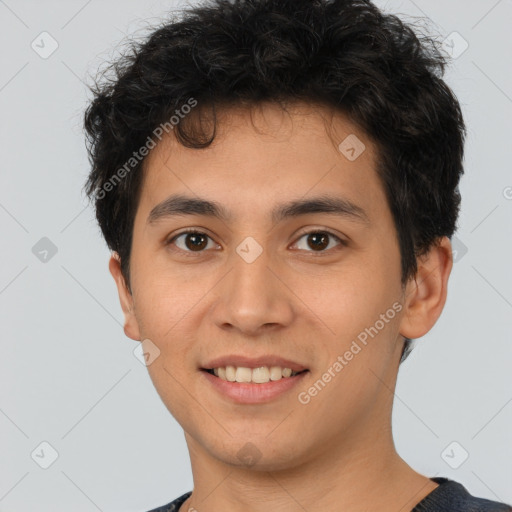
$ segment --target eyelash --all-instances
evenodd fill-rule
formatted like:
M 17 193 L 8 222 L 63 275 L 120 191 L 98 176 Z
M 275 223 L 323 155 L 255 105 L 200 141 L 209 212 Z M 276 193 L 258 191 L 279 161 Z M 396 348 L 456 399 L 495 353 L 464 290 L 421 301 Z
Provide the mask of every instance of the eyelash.
M 326 229 L 313 229 L 313 230 L 302 233 L 298 236 L 298 240 L 307 235 L 314 234 L 326 234 L 333 238 L 339 242 L 341 246 L 347 246 L 347 242 L 336 235 L 330 231 Z M 205 233 L 196 229 L 192 228 L 188 228 L 173 236 L 172 238 L 165 242 L 165 246 L 170 246 L 178 238 L 183 235 L 190 234 L 197 234 L 204 235 L 212 241 L 211 237 Z M 178 248 L 173 248 L 172 251 L 178 251 L 184 253 L 188 256 L 193 256 L 204 253 L 206 250 L 196 251 L 185 250 Z M 310 252 L 315 256 L 321 256 L 329 253 L 332 249 L 327 250 L 317 251 L 305 251 Z

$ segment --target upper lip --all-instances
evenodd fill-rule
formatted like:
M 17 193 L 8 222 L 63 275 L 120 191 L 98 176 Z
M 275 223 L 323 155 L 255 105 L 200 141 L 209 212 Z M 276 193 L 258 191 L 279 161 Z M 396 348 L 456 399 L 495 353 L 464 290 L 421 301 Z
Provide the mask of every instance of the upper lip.
M 278 366 L 284 368 L 289 368 L 296 373 L 308 369 L 304 365 L 275 355 L 264 355 L 257 357 L 249 357 L 241 355 L 228 355 L 214 358 L 201 367 L 209 370 L 214 368 L 225 367 L 229 365 L 237 367 L 257 368 L 264 366 Z

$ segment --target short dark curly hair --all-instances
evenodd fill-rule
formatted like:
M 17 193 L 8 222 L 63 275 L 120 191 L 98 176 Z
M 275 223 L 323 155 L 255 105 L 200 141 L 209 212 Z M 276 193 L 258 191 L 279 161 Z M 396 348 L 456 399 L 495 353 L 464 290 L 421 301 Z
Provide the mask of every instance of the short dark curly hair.
M 130 290 L 129 267 L 133 225 L 140 194 L 144 158 L 134 159 L 134 150 L 145 146 L 158 129 L 192 99 L 200 106 L 171 128 L 178 141 L 188 148 L 206 148 L 215 138 L 216 109 L 273 101 L 281 105 L 296 101 L 318 104 L 344 115 L 367 135 L 377 149 L 377 174 L 383 186 L 396 228 L 401 255 L 402 285 L 417 272 L 416 258 L 425 253 L 444 236 L 453 236 L 460 207 L 459 180 L 463 172 L 463 149 L 466 130 L 458 101 L 442 78 L 447 62 L 437 39 L 416 32 L 395 15 L 385 14 L 367 0 L 213 0 L 183 10 L 179 19 L 165 21 L 142 42 L 130 41 L 128 52 L 109 65 L 110 79 L 103 72 L 90 89 L 94 96 L 84 115 L 88 155 L 92 168 L 84 189 L 94 204 L 97 218 L 108 247 L 119 254 L 123 274 Z M 213 115 L 213 130 L 199 129 L 193 119 L 202 119 L 205 106 Z M 409 354 L 411 340 L 406 339 L 401 361 Z M 126 169 L 126 161 L 132 161 L 133 169 Z

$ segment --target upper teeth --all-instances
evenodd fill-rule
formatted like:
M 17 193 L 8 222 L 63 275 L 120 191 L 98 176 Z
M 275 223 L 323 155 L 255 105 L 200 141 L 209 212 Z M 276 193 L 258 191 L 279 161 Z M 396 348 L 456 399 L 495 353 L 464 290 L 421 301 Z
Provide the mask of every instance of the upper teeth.
M 213 371 L 215 375 L 224 380 L 232 382 L 244 382 L 263 383 L 279 380 L 283 377 L 289 377 L 298 373 L 299 372 L 294 372 L 289 368 L 284 368 L 277 366 L 264 366 L 252 369 L 247 367 L 237 367 L 229 365 L 225 367 L 214 368 Z

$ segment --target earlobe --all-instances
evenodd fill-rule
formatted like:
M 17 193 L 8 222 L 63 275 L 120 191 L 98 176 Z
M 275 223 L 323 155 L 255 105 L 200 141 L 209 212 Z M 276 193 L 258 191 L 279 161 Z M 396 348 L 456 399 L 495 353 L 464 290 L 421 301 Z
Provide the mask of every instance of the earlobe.
M 448 280 L 453 264 L 452 250 L 450 241 L 447 237 L 443 237 L 428 252 L 417 260 L 418 268 L 416 276 L 409 281 L 406 288 L 404 297 L 405 309 L 400 326 L 400 334 L 406 338 L 415 339 L 425 335 L 434 325 L 440 316 L 446 301 Z
M 126 282 L 121 270 L 121 262 L 118 253 L 113 252 L 109 261 L 109 270 L 117 286 L 119 298 L 122 310 L 124 314 L 124 331 L 126 336 L 136 341 L 140 341 L 141 338 L 138 324 L 134 313 L 133 300 L 132 295 L 128 289 Z

